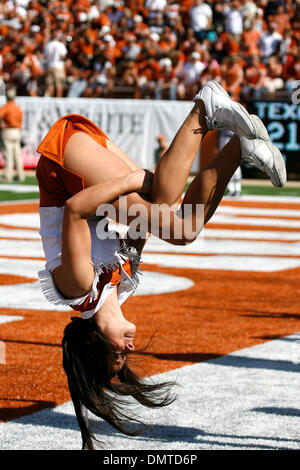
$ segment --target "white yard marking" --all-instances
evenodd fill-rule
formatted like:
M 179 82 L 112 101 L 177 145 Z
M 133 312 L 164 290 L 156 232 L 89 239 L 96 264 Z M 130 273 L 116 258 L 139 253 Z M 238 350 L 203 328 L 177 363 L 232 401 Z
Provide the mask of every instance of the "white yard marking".
M 284 255 L 295 256 L 300 255 L 300 242 L 295 243 L 273 242 L 271 243 L 262 241 L 230 240 L 221 240 L 208 239 L 196 241 L 190 245 L 186 246 L 172 246 L 157 239 L 151 238 L 147 243 L 145 247 L 145 252 L 153 252 L 157 251 L 164 252 L 182 253 L 215 254 L 234 254 L 257 255 Z
M 194 256 L 163 254 L 157 254 L 153 253 L 149 254 L 145 253 L 143 257 L 145 263 L 158 265 L 159 266 L 173 268 L 200 269 L 218 270 L 260 272 L 272 272 L 296 268 L 300 267 L 300 258 L 276 258 L 278 257 L 240 256 L 221 255 L 215 256 Z
M 5 184 L 1 184 L 0 187 L 0 191 L 10 191 L 16 193 L 30 193 L 34 192 L 39 193 L 39 187 L 36 185 L 23 185 Z
M 71 308 L 63 306 L 50 304 L 43 295 L 41 290 L 39 281 L 18 284 L 16 290 L 16 285 L 0 285 L 0 308 L 6 307 L 18 309 L 25 308 L 24 309 L 66 311 Z M 140 284 L 135 294 L 136 296 L 147 295 L 153 295 L 169 293 L 188 289 L 194 285 L 193 281 L 188 278 L 153 272 L 144 271 L 140 279 Z M 17 275 L 27 277 L 32 279 L 37 278 L 37 274 L 40 269 L 44 269 L 41 261 L 29 260 L 15 260 L 2 258 L 0 261 L 0 274 L 6 274 Z
M 212 224 L 220 224 L 243 225 L 253 225 L 261 227 L 275 227 L 296 228 L 300 228 L 300 220 L 292 220 L 276 218 L 266 218 L 244 217 L 236 217 L 229 215 L 223 214 L 219 214 L 215 213 L 209 223 Z
M 13 226 L 18 227 L 22 227 L 39 228 L 40 224 L 39 218 L 39 214 L 37 213 L 14 213 L 12 214 L 6 214 L 0 215 L 0 224 L 12 225 Z
M 283 241 L 288 241 L 286 240 L 295 241 L 300 241 L 300 231 L 290 232 L 279 231 L 271 230 L 273 231 L 257 230 L 252 230 L 230 229 L 222 229 L 204 228 L 203 239 L 212 238 L 225 238 L 238 239 L 236 238 L 245 239 L 263 239 Z
M 10 315 L 0 315 L 0 324 L 2 324 L 12 322 L 19 321 L 23 320 L 24 317 L 20 316 Z
M 38 240 L 42 239 L 41 238 L 38 231 L 34 230 L 11 229 L 1 228 L 0 226 L 0 237 L 7 238 L 7 239 L 14 238 L 24 239 L 31 238 Z
M 217 210 L 215 214 L 246 215 L 263 216 L 271 216 L 275 218 L 278 217 L 296 217 L 300 218 L 300 209 L 290 209 L 268 208 L 254 208 L 248 207 L 230 206 L 226 206 L 220 205 Z

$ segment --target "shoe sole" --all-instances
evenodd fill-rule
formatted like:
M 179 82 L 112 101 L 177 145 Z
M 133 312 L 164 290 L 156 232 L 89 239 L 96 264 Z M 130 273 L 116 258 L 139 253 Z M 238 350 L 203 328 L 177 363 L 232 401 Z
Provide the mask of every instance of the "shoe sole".
M 280 151 L 271 141 L 267 130 L 259 117 L 255 115 L 250 115 L 254 125 L 262 135 L 265 135 L 265 137 L 260 137 L 265 141 L 271 152 L 273 156 L 274 166 L 275 171 L 270 177 L 273 185 L 277 187 L 283 187 L 286 182 L 286 168 L 284 160 L 282 155 Z
M 270 140 L 269 139 L 266 143 L 266 144 L 269 148 L 273 156 L 274 166 L 275 172 L 269 175 L 271 179 L 272 184 L 277 187 L 282 187 L 285 185 L 287 177 L 286 172 L 286 168 L 284 160 L 282 155 L 279 149 L 273 144 L 272 144 Z
M 268 140 L 269 136 L 267 130 L 260 119 L 254 115 L 250 115 L 246 109 L 239 103 L 232 100 L 230 96 L 226 91 L 219 83 L 214 80 L 211 80 L 204 85 L 212 89 L 212 91 L 216 92 L 216 88 L 224 95 L 230 99 L 232 103 L 232 107 L 238 115 L 238 119 L 235 120 L 236 129 L 239 134 L 244 136 L 249 139 L 259 139 Z M 195 101 L 202 99 L 200 93 L 195 97 Z M 244 123 L 243 128 L 239 121 L 241 118 Z
M 256 134 L 260 136 L 256 138 L 259 138 L 266 141 L 270 140 L 268 132 L 265 126 L 259 117 L 256 115 L 249 114 L 249 116 L 255 129 Z

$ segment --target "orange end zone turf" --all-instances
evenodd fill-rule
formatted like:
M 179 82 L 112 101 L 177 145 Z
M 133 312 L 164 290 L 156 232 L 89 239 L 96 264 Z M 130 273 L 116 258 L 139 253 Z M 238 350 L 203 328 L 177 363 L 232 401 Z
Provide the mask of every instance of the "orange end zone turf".
M 203 361 L 299 331 L 299 295 L 300 268 L 268 273 L 169 268 L 143 264 L 143 270 L 152 271 L 187 277 L 194 281 L 194 285 L 188 290 L 160 295 L 131 297 L 123 306 L 125 317 L 137 324 L 136 351 L 147 343 L 155 331 L 156 333 L 147 350 L 133 357 L 134 365 L 142 376 L 155 374 L 198 362 Z M 43 311 L 1 308 L 0 315 L 15 315 L 24 317 L 23 321 L 0 324 L 0 340 L 5 342 L 7 361 L 5 365 L 0 364 L 0 421 L 5 421 L 31 413 L 70 400 L 65 376 L 62 367 L 61 341 L 64 328 L 73 312 Z M 0 213 L 35 212 L 38 205 L 27 204 L 0 206 Z M 1 274 L 0 281 L 1 285 L 16 284 L 16 296 L 18 291 L 17 285 L 26 281 L 24 277 Z M 26 278 L 27 283 L 35 280 Z

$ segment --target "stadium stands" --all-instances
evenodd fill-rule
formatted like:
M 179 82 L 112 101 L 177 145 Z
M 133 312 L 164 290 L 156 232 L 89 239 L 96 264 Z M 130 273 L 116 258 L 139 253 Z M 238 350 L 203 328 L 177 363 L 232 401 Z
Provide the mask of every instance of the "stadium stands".
M 285 96 L 293 90 L 294 82 L 300 79 L 300 61 L 299 57 L 300 35 L 300 2 L 292 0 L 232 0 L 181 0 L 3 0 L 0 5 L 0 80 L 7 86 L 15 86 L 18 96 L 52 96 L 169 99 L 187 100 L 192 98 L 199 85 L 212 78 L 219 81 L 234 98 L 247 100 L 279 96 Z

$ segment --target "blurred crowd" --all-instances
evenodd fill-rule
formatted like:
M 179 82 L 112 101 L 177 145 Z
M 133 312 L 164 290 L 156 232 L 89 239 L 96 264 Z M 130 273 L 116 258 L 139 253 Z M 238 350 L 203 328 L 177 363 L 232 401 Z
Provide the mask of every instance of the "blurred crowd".
M 0 81 L 7 87 L 13 86 L 19 95 L 48 96 L 167 99 L 187 100 L 192 98 L 200 86 L 209 79 L 218 80 L 235 99 L 257 99 L 289 94 L 293 89 L 296 80 L 300 80 L 300 0 L 181 0 L 2 0 L 0 7 Z

